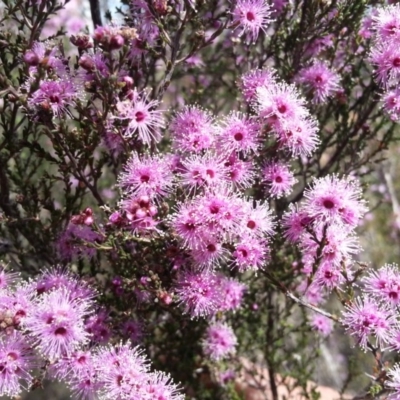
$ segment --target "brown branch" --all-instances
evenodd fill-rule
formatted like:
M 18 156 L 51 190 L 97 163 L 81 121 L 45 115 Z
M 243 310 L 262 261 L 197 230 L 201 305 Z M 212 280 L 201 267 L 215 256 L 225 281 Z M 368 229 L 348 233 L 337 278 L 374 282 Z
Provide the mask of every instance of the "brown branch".
M 94 27 L 95 28 L 98 26 L 102 26 L 102 24 L 100 8 L 99 0 L 89 0 L 91 12 L 92 19 Z

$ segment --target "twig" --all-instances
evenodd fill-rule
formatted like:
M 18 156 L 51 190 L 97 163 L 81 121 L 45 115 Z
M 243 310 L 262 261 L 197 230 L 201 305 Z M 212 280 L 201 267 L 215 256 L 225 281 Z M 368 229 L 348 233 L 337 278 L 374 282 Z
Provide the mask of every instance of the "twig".
M 265 275 L 275 284 L 280 291 L 297 304 L 307 308 L 320 314 L 336 322 L 339 322 L 339 318 L 336 316 L 309 303 L 304 300 L 297 297 L 281 282 L 274 277 L 269 273 L 265 271 L 264 270 Z

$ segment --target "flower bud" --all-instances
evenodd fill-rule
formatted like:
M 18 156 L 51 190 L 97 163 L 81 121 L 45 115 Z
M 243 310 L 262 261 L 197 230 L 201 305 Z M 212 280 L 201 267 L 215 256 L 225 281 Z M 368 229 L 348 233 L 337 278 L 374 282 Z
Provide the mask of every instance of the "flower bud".
M 79 35 L 72 35 L 70 39 L 71 43 L 76 46 L 80 49 L 83 50 L 88 49 L 93 47 L 93 44 L 91 40 L 90 36 L 82 34 L 77 34 Z
M 34 51 L 30 50 L 26 52 L 23 57 L 24 61 L 30 66 L 36 66 L 38 65 L 40 60 L 39 57 Z
M 117 50 L 123 47 L 124 43 L 125 43 L 124 39 L 121 35 L 117 34 L 118 35 L 114 35 L 110 38 L 109 45 L 110 50 Z
M 93 60 L 90 56 L 86 55 L 84 55 L 80 57 L 79 61 L 79 65 L 84 69 L 90 72 L 91 70 L 92 72 L 95 68 L 95 64 Z
M 115 212 L 110 215 L 109 220 L 112 224 L 118 224 L 122 222 L 122 217 L 120 213 L 119 212 Z
M 121 79 L 123 80 L 121 81 L 125 83 L 125 87 L 123 88 L 127 89 L 131 89 L 133 86 L 134 82 L 133 78 L 132 78 L 129 76 L 125 76 Z

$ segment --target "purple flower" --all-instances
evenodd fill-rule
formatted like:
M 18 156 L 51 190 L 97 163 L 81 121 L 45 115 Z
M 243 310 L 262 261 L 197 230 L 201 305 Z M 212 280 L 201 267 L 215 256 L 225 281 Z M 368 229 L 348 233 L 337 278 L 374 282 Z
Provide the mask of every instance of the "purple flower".
M 227 170 L 227 181 L 232 183 L 233 187 L 246 189 L 250 187 L 253 183 L 255 178 L 255 171 L 253 163 L 250 161 L 244 161 L 240 159 L 237 153 L 232 153 L 226 160 L 224 165 Z
M 319 333 L 324 337 L 329 336 L 333 329 L 333 325 L 332 320 L 328 318 L 323 315 L 317 314 L 313 314 L 309 323 L 312 328 L 313 329 Z
M 272 212 L 269 208 L 268 203 L 256 202 L 254 205 L 249 201 L 245 203 L 245 213 L 243 217 L 243 229 L 246 234 L 250 236 L 261 237 L 265 235 L 272 236 L 274 232 L 274 222 Z
M 220 322 L 216 322 L 209 326 L 205 334 L 202 345 L 204 354 L 212 360 L 214 361 L 218 361 L 230 355 L 235 353 L 235 347 L 237 344 L 237 339 L 233 331 L 229 326 L 225 324 Z
M 216 277 L 218 284 L 220 290 L 219 301 L 217 306 L 218 310 L 225 311 L 236 310 L 240 308 L 243 297 L 246 290 L 246 285 L 234 279 L 228 278 L 221 274 L 217 274 Z
M 184 110 L 176 114 L 170 124 L 170 131 L 175 149 L 182 152 L 193 152 L 198 153 L 211 147 L 215 141 L 216 129 L 213 125 L 213 119 L 209 112 L 203 110 L 196 106 L 185 106 Z
M 218 186 L 226 182 L 227 178 L 227 171 L 221 156 L 220 158 L 209 152 L 207 152 L 203 155 L 196 154 L 186 159 L 182 160 L 182 171 L 180 175 L 182 184 L 192 190 L 194 190 L 204 186 Z
M 179 302 L 184 308 L 184 312 L 189 314 L 193 318 L 203 317 L 211 315 L 215 312 L 218 299 L 218 288 L 216 278 L 212 273 L 207 271 L 199 272 L 189 271 L 189 270 L 181 273 L 175 281 L 175 292 Z
M 40 353 L 52 360 L 71 353 L 88 341 L 89 335 L 84 328 L 84 320 L 92 311 L 92 301 L 87 299 L 83 300 L 71 298 L 71 293 L 65 288 L 61 288 L 44 294 L 37 299 L 34 307 L 29 314 L 23 319 L 23 325 L 29 336 L 33 345 L 39 349 Z
M 138 196 L 147 196 L 151 199 L 157 199 L 166 196 L 172 187 L 173 179 L 173 175 L 168 166 L 168 161 L 164 158 L 157 156 L 151 156 L 147 155 L 140 157 L 137 153 L 133 153 L 128 161 L 119 177 L 119 185 L 126 194 Z
M 135 88 L 132 100 L 125 100 L 117 104 L 119 115 L 116 119 L 129 120 L 128 124 L 124 134 L 125 137 L 131 137 L 137 132 L 140 141 L 141 141 L 145 144 L 149 144 L 153 141 L 157 142 L 160 141 L 161 137 L 159 129 L 164 128 L 163 111 L 154 109 L 160 104 L 157 100 L 149 100 L 149 94 L 144 92 L 145 93 L 139 94 Z
M 337 175 L 333 175 L 318 179 L 315 179 L 311 187 L 305 191 L 304 195 L 306 199 L 306 203 L 303 209 L 316 224 L 338 222 L 336 223 L 348 225 L 353 228 L 357 225 L 367 209 L 365 205 L 365 201 L 361 199 L 361 190 L 359 182 L 352 177 L 345 177 L 341 179 Z
M 63 114 L 69 113 L 68 107 L 75 105 L 75 100 L 78 96 L 76 89 L 70 80 L 61 79 L 56 81 L 44 81 L 40 84 L 39 89 L 34 92 L 28 102 L 28 106 L 37 111 L 51 111 L 56 117 L 61 118 Z
M 400 8 L 399 4 L 386 5 L 388 6 L 372 9 L 371 15 L 372 13 L 373 27 L 377 34 L 379 40 L 384 41 L 398 41 L 400 38 Z
M 121 343 L 115 346 L 110 345 L 106 347 L 100 348 L 94 356 L 93 361 L 97 375 L 97 380 L 100 385 L 99 395 L 104 400 L 127 399 L 138 399 L 147 398 L 142 395 L 148 379 L 149 368 L 147 359 L 142 355 L 142 351 L 136 347 L 132 348 L 129 342 L 125 344 Z
M 141 398 L 145 399 L 170 400 L 184 400 L 185 396 L 179 393 L 180 388 L 172 382 L 172 378 L 168 374 L 161 372 L 157 371 L 147 375 L 147 382 L 143 389 L 143 394 Z
M 332 97 L 339 88 L 340 77 L 337 73 L 330 69 L 326 63 L 321 61 L 317 61 L 309 67 L 302 69 L 299 73 L 297 79 L 298 82 L 304 84 L 307 89 L 311 91 L 314 103 L 325 103 L 329 97 Z
M 102 241 L 104 237 L 95 231 L 91 227 L 84 225 L 78 225 L 73 223 L 69 223 L 66 229 L 59 237 L 55 245 L 61 259 L 66 260 L 70 260 L 74 258 L 83 257 L 92 258 L 96 253 L 96 248 L 89 245 Z
M 108 322 L 109 316 L 108 312 L 104 309 L 98 309 L 95 314 L 88 317 L 85 321 L 85 331 L 90 334 L 90 338 L 92 342 L 94 342 L 98 344 L 102 344 L 107 343 L 111 336 L 111 330 Z
M 229 116 L 224 119 L 219 129 L 218 142 L 218 146 L 224 152 L 229 154 L 233 152 L 241 152 L 243 155 L 251 152 L 256 153 L 260 144 L 260 131 L 261 129 L 260 124 L 253 119 L 249 119 L 244 115 L 238 112 L 232 112 Z
M 16 272 L 9 272 L 5 270 L 1 265 L 0 268 L 0 290 L 3 290 L 9 288 L 12 284 L 16 283 L 17 279 L 19 278 L 20 274 Z
M 124 335 L 126 337 L 134 344 L 140 343 L 142 340 L 144 336 L 143 327 L 143 323 L 134 319 L 130 319 L 126 321 L 125 321 L 122 326 L 122 332 Z
M 3 329 L 10 328 L 11 332 L 15 328 L 19 327 L 28 314 L 29 316 L 34 307 L 33 301 L 34 293 L 32 285 L 24 283 L 18 285 L 13 291 L 9 290 L 0 291 L 0 306 L 1 322 L 3 325 Z
M 38 276 L 32 286 L 38 295 L 55 290 L 63 288 L 66 288 L 70 293 L 71 298 L 76 299 L 87 300 L 93 299 L 96 295 L 95 291 L 81 279 L 70 272 L 65 268 L 56 266 L 49 269 L 47 269 Z
M 372 270 L 368 271 L 367 275 L 363 277 L 362 281 L 365 286 L 364 291 L 370 295 L 375 297 L 386 304 L 391 304 L 392 306 L 396 306 L 400 304 L 400 273 L 397 265 L 387 264 L 377 270 Z
M 72 376 L 79 376 L 81 373 L 86 374 L 87 370 L 93 367 L 92 355 L 89 351 L 85 350 L 78 350 L 73 352 L 69 355 L 59 358 L 56 363 L 51 365 L 50 370 L 51 375 L 57 379 L 60 379 L 66 381 Z
M 271 13 L 270 5 L 264 0 L 238 0 L 235 7 L 232 12 L 233 19 L 233 23 L 238 25 L 239 29 L 241 30 L 240 35 L 246 33 L 249 42 L 254 42 L 257 40 L 260 30 L 266 32 L 268 25 L 271 21 L 270 17 Z
M 382 97 L 383 107 L 387 113 L 388 113 L 392 120 L 397 121 L 400 119 L 400 89 L 398 88 L 394 88 L 396 89 L 389 90 L 383 93 Z
M 265 69 L 261 70 L 256 68 L 255 70 L 251 70 L 241 76 L 239 86 L 242 91 L 244 97 L 246 101 L 250 103 L 251 101 L 255 100 L 257 93 L 257 89 L 261 87 L 266 87 L 270 85 L 275 84 L 275 76 L 276 72 L 272 69 Z
M 98 400 L 97 392 L 100 388 L 100 385 L 96 378 L 96 372 L 94 367 L 92 354 L 88 351 L 78 350 L 70 355 L 63 357 L 50 367 L 50 375 L 65 382 L 70 388 L 73 394 L 77 399 L 84 400 Z
M 400 76 L 400 50 L 397 42 L 380 42 L 371 50 L 370 60 L 372 64 L 376 66 L 376 73 L 378 80 L 384 87 L 388 87 L 393 84 L 396 85 Z
M 297 181 L 294 177 L 293 172 L 291 172 L 288 166 L 280 162 L 275 162 L 273 161 L 266 164 L 263 169 L 263 181 L 267 184 L 268 192 L 271 197 L 280 198 L 278 197 L 286 196 L 290 194 L 293 186 Z
M 17 397 L 23 389 L 25 389 L 31 384 L 32 378 L 30 371 L 38 366 L 32 350 L 25 340 L 21 333 L 15 332 L 9 335 L 4 335 L 0 337 L 0 396 L 4 396 Z
M 318 124 L 315 118 L 308 116 L 304 118 L 285 121 L 284 125 L 275 124 L 275 128 L 274 133 L 282 147 L 289 150 L 293 156 L 310 156 L 316 149 L 320 142 L 318 136 Z
M 391 400 L 399 400 L 400 398 L 400 364 L 395 364 L 394 367 L 388 370 L 387 373 L 389 380 L 384 383 L 389 387 L 389 388 L 394 390 L 394 393 L 389 394 L 388 399 Z
M 367 349 L 368 340 L 375 336 L 377 344 L 388 343 L 390 339 L 391 329 L 396 323 L 396 315 L 394 314 L 383 306 L 379 305 L 377 301 L 370 297 L 365 297 L 363 298 L 357 297 L 354 302 L 346 307 L 346 311 L 343 312 L 341 321 L 351 335 L 355 336 L 360 346 L 365 350 Z
M 265 263 L 268 259 L 268 255 L 269 249 L 267 243 L 258 239 L 251 237 L 242 237 L 240 241 L 235 245 L 235 249 L 232 255 L 233 255 L 234 264 L 241 273 L 248 270 L 257 270 L 262 268 Z

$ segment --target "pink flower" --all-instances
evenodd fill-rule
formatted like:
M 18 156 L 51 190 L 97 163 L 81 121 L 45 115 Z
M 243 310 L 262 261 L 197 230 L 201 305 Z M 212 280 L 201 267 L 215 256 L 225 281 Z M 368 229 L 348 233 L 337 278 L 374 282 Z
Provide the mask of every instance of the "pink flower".
M 329 292 L 338 287 L 345 282 L 345 279 L 340 268 L 332 263 L 328 261 L 323 261 L 319 266 L 316 272 L 310 287 L 317 289 L 315 290 L 327 289 Z M 310 268 L 312 268 L 312 264 L 310 262 Z M 313 263 L 315 263 L 315 259 L 313 259 Z
M 147 382 L 149 370 L 148 362 L 146 358 L 142 355 L 142 351 L 136 347 L 132 348 L 129 342 L 125 344 L 120 343 L 115 346 L 108 345 L 107 347 L 100 348 L 94 356 L 93 361 L 98 381 L 101 385 L 99 392 L 100 397 L 105 400 L 120 399 L 138 399 L 145 398 L 143 395 L 143 390 Z
M 279 162 L 268 162 L 264 167 L 262 173 L 263 180 L 267 185 L 268 193 L 271 195 L 269 196 L 278 198 L 284 196 L 288 196 L 291 192 L 293 186 L 297 181 L 287 165 L 285 165 Z
M 9 335 L 2 335 L 0 338 L 0 396 L 18 397 L 21 392 L 29 387 L 32 381 L 33 377 L 30 373 L 31 370 L 38 367 L 38 363 L 35 359 L 32 349 L 26 342 L 22 334 L 18 332 L 15 332 Z
M 362 281 L 365 286 L 364 291 L 382 301 L 386 304 L 391 304 L 392 306 L 396 306 L 400 304 L 400 273 L 397 265 L 393 264 L 387 264 L 375 271 L 373 270 L 368 271 L 367 275 L 363 277 Z
M 218 361 L 230 355 L 235 353 L 235 347 L 237 344 L 237 339 L 233 331 L 229 326 L 225 324 L 220 322 L 216 322 L 209 326 L 205 334 L 202 345 L 204 354 L 212 360 L 214 361 Z
M 264 86 L 266 87 L 270 85 L 275 84 L 275 76 L 276 72 L 272 69 L 254 69 L 256 70 L 251 70 L 241 76 L 239 86 L 242 91 L 244 97 L 247 102 L 250 102 L 254 100 L 257 94 L 257 89 Z
M 181 178 L 182 184 L 192 190 L 194 190 L 204 186 L 217 186 L 226 182 L 227 178 L 227 170 L 221 157 L 216 156 L 209 152 L 207 152 L 203 155 L 196 154 L 186 159 L 182 160 L 182 169 Z
M 275 126 L 274 134 L 276 135 L 280 144 L 291 152 L 293 156 L 310 156 L 316 149 L 320 142 L 318 136 L 318 123 L 315 118 L 308 116 L 306 118 L 290 120 L 285 122 L 285 124 L 281 126 Z
M 135 88 L 132 100 L 125 100 L 117 104 L 119 115 L 117 119 L 125 120 L 129 121 L 124 134 L 125 137 L 131 137 L 136 133 L 137 133 L 139 140 L 145 144 L 150 144 L 152 141 L 159 142 L 161 138 L 159 130 L 164 127 L 163 111 L 154 109 L 160 104 L 157 100 L 149 100 L 149 93 L 144 92 L 139 94 Z
M 19 273 L 6 271 L 1 265 L 0 267 L 0 290 L 4 290 L 4 289 L 8 288 L 17 281 L 20 275 Z
M 284 230 L 284 235 L 289 241 L 293 243 L 297 242 L 306 230 L 305 228 L 309 227 L 313 221 L 313 219 L 307 212 L 300 210 L 293 205 L 290 205 L 289 211 L 288 209 L 283 216 L 282 223 Z
M 304 84 L 309 91 L 311 91 L 314 103 L 325 103 L 329 97 L 332 97 L 339 88 L 340 77 L 337 73 L 330 69 L 326 63 L 321 61 L 316 61 L 309 67 L 302 69 L 299 73 L 297 79 L 298 82 Z
M 331 264 L 338 267 L 343 263 L 351 260 L 352 255 L 358 254 L 361 249 L 358 242 L 358 238 L 354 235 L 353 230 L 346 225 L 336 224 L 331 224 L 327 227 L 317 226 L 312 229 L 312 235 L 308 232 L 303 235 L 301 239 L 300 247 L 303 253 L 315 257 L 319 252 L 319 259 L 323 262 Z
M 143 390 L 143 394 L 141 398 L 145 399 L 174 400 L 184 400 L 185 396 L 179 393 L 180 389 L 178 385 L 174 384 L 171 377 L 167 374 L 163 372 L 157 371 L 151 373 L 147 375 L 147 382 L 144 386 Z
M 397 42 L 378 42 L 378 44 L 373 48 L 371 52 L 370 59 L 371 63 L 376 66 L 376 73 L 378 80 L 383 86 L 387 87 L 393 84 L 395 85 L 400 77 L 400 50 Z
M 241 305 L 245 291 L 246 291 L 246 285 L 232 278 L 228 278 L 221 274 L 217 274 L 216 279 L 218 283 L 217 285 L 220 289 L 219 301 L 217 306 L 218 310 L 227 311 L 233 310 L 237 310 Z
M 42 111 L 49 111 L 55 116 L 59 118 L 64 114 L 69 113 L 68 107 L 73 106 L 78 96 L 77 91 L 70 80 L 60 79 L 59 80 L 53 81 L 48 80 L 41 83 L 38 90 L 36 90 L 28 101 L 28 106 L 37 112 Z
M 398 400 L 400 397 L 400 365 L 396 364 L 393 368 L 389 369 L 387 372 L 389 379 L 388 381 L 385 381 L 385 386 L 386 384 L 389 388 L 394 390 L 394 393 L 389 394 L 388 399 L 391 400 Z
M 345 224 L 355 228 L 367 210 L 365 205 L 365 201 L 361 199 L 361 190 L 359 182 L 355 179 L 351 177 L 345 177 L 341 179 L 335 175 L 331 175 L 323 178 L 315 179 L 311 187 L 305 191 L 304 195 L 306 199 L 306 203 L 304 206 L 304 210 L 313 220 L 317 224 L 326 222 L 331 223 L 335 222 Z
M 180 238 L 183 244 L 191 249 L 197 248 L 203 244 L 204 240 L 203 241 L 204 232 L 198 212 L 196 205 L 192 203 L 183 203 L 179 205 L 177 212 L 171 217 L 171 225 L 172 227 Z
M 213 124 L 213 119 L 209 112 L 203 110 L 196 106 L 185 106 L 183 111 L 177 113 L 170 123 L 170 131 L 175 149 L 182 152 L 193 152 L 198 153 L 211 147 L 215 141 L 216 129 Z
M 399 4 L 393 4 L 383 7 L 378 7 L 373 10 L 372 21 L 373 19 L 373 28 L 375 29 L 378 36 L 379 40 L 384 41 L 396 41 L 400 39 L 400 8 Z
M 249 119 L 240 113 L 236 112 L 232 112 L 229 116 L 224 119 L 220 128 L 218 138 L 218 146 L 225 152 L 229 154 L 233 152 L 240 152 L 243 154 L 251 153 L 256 153 L 260 144 L 260 132 L 261 128 L 259 123 L 254 120 Z
M 268 25 L 271 21 L 270 17 L 271 13 L 270 5 L 264 0 L 238 0 L 234 9 L 232 12 L 233 20 L 233 24 L 238 24 L 239 29 L 241 30 L 240 35 L 246 33 L 249 42 L 254 42 L 257 40 L 260 30 L 266 32 Z
M 333 329 L 333 325 L 332 320 L 328 318 L 323 315 L 314 313 L 312 316 L 310 322 L 310 326 L 324 337 L 329 336 Z
M 365 350 L 367 349 L 368 339 L 374 336 L 376 337 L 377 344 L 388 343 L 391 329 L 396 324 L 396 316 L 382 306 L 380 306 L 374 298 L 366 297 L 363 298 L 357 297 L 354 303 L 346 307 L 346 311 L 343 312 L 341 320 L 346 329 L 350 331 L 350 334 L 355 336 L 360 346 Z
M 274 232 L 275 223 L 274 222 L 271 210 L 269 208 L 268 203 L 261 204 L 261 202 L 257 202 L 253 205 L 249 202 L 245 202 L 245 213 L 243 217 L 242 228 L 246 235 L 258 237 L 262 237 L 265 235 L 272 236 Z
M 263 86 L 257 89 L 257 100 L 254 106 L 257 113 L 269 123 L 274 128 L 284 128 L 290 122 L 294 120 L 303 119 L 309 116 L 309 112 L 305 107 L 305 99 L 301 97 L 295 86 L 282 83 L 268 85 L 267 87 Z
M 147 155 L 141 156 L 134 152 L 128 161 L 119 177 L 119 185 L 128 195 L 143 196 L 147 196 L 151 199 L 157 199 L 166 196 L 172 187 L 173 175 L 168 167 L 166 159 L 159 156 L 151 156 Z
M 232 153 L 225 161 L 224 165 L 227 170 L 227 181 L 231 183 L 235 187 L 244 189 L 249 187 L 253 184 L 255 177 L 255 171 L 253 163 L 250 161 L 244 161 L 240 159 L 236 153 Z
M 216 311 L 216 306 L 218 303 L 218 287 L 216 284 L 216 278 L 211 272 L 205 271 L 201 272 L 185 271 L 179 275 L 175 283 L 175 291 L 179 303 L 184 307 L 184 312 L 189 314 L 193 318 L 203 317 L 211 315 Z
M 218 266 L 227 259 L 228 253 L 227 249 L 223 247 L 223 244 L 211 236 L 210 238 L 206 239 L 204 243 L 190 253 L 196 265 L 202 269 L 212 269 Z
M 392 120 L 397 121 L 400 119 L 400 90 L 399 88 L 395 88 L 391 90 L 389 90 L 384 92 L 381 99 L 383 103 L 383 107 L 387 113 L 388 113 Z
M 92 310 L 92 301 L 87 300 L 72 299 L 69 290 L 62 288 L 44 294 L 37 300 L 35 305 L 30 314 L 25 317 L 23 321 L 24 326 L 32 342 L 44 356 L 52 360 L 56 359 L 64 355 L 69 354 L 75 350 L 80 346 L 88 342 L 89 335 L 84 328 L 84 318 L 88 316 Z
M 235 250 L 233 253 L 234 264 L 238 269 L 241 273 L 248 270 L 257 270 L 262 268 L 268 259 L 268 253 L 269 249 L 266 242 L 255 238 L 249 237 L 242 237 L 240 241 L 235 245 Z

